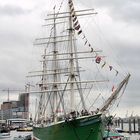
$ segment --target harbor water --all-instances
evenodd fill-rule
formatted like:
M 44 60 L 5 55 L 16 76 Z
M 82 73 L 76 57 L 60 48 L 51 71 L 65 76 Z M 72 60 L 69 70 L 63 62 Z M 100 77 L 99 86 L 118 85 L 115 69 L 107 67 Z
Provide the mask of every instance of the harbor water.
M 130 140 L 140 140 L 140 135 L 138 134 L 133 134 L 125 133 L 121 133 L 122 135 L 130 137 Z
M 16 137 L 21 136 L 26 136 L 31 134 L 32 136 L 32 132 L 22 132 L 12 131 L 10 132 L 11 136 L 10 138 L 5 138 L 2 140 L 13 140 L 15 136 Z
M 140 134 L 137 133 L 133 133 L 135 129 L 138 132 L 138 123 L 135 124 L 135 127 L 133 123 L 131 123 L 131 125 L 129 125 L 129 123 L 123 123 L 123 129 L 122 127 L 121 124 L 118 126 L 118 128 L 120 128 L 122 130 L 126 132 L 129 132 L 129 130 L 130 128 L 129 127 L 131 126 L 131 131 L 132 131 L 131 134 L 128 133 L 121 133 L 123 135 L 128 137 L 130 137 L 130 140 L 140 140 Z M 134 129 L 134 127 L 136 128 Z M 117 126 L 116 127 L 117 127 Z
M 11 131 L 11 137 L 9 138 L 3 139 L 6 140 L 13 140 L 14 137 L 18 137 L 19 135 L 23 136 L 31 134 L 32 136 L 32 132 L 23 132 Z M 130 140 L 140 140 L 140 135 L 138 134 L 131 134 L 131 135 L 127 133 L 121 133 L 124 135 L 130 137 Z

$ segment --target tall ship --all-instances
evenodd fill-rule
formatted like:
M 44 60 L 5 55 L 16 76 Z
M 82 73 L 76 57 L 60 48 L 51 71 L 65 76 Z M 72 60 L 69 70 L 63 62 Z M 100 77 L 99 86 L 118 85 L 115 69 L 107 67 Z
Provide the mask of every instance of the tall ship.
M 129 80 L 130 74 L 123 75 L 119 76 L 119 71 L 113 65 L 108 63 L 106 58 L 103 54 L 102 50 L 96 49 L 94 48 L 94 44 L 90 43 L 83 30 L 79 19 L 80 17 L 97 14 L 94 9 L 76 10 L 74 4 L 74 0 L 68 0 L 67 2 L 63 1 L 60 4 L 58 8 L 55 5 L 51 13 L 49 13 L 46 18 L 47 24 L 43 25 L 48 29 L 44 36 L 36 39 L 34 44 L 38 46 L 42 46 L 43 50 L 43 54 L 41 56 L 41 69 L 34 71 L 29 72 L 28 77 L 36 77 L 36 89 L 30 89 L 29 93 L 37 94 L 39 100 L 36 104 L 33 132 L 33 139 L 36 140 L 102 140 L 107 122 L 106 117 L 110 108 L 115 103 L 119 96 L 123 94 Z M 115 86 L 111 83 L 115 82 Z M 63 8 L 64 5 L 67 8 Z M 107 74 L 104 72 L 107 71 Z

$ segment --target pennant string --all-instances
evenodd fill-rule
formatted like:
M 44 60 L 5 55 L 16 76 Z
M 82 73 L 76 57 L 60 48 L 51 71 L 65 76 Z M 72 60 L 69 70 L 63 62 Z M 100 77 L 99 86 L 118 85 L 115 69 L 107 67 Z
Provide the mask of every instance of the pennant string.
M 93 52 L 93 48 L 91 48 L 91 52 Z
M 82 31 L 83 30 L 78 31 L 78 35 L 79 35 L 83 32 Z
M 69 0 L 70 13 L 71 13 L 73 23 L 74 31 L 75 29 L 78 35 L 82 34 L 82 38 L 85 42 L 84 45 L 88 45 L 89 48 L 90 46 L 91 52 L 90 50 L 91 54 L 93 51 L 95 55 L 95 62 L 98 64 L 100 64 L 102 60 L 102 59 L 99 55 L 98 57 L 98 53 L 94 51 L 93 47 L 91 45 L 88 41 L 88 40 L 82 30 L 76 15 L 74 8 L 73 1 L 71 0 Z M 110 71 L 115 70 L 116 74 L 116 76 L 117 76 L 119 72 L 112 67 L 114 66 L 108 65 Z M 104 61 L 103 62 L 101 66 L 101 68 L 104 68 L 107 63 L 108 62 Z
M 73 29 L 78 30 L 80 29 L 80 24 L 78 25 Z
M 104 62 L 102 66 L 102 69 L 106 64 L 106 62 Z
M 87 44 L 87 40 L 86 39 L 85 46 Z
M 74 23 L 74 27 L 78 25 L 76 24 L 80 23 L 77 21 Z

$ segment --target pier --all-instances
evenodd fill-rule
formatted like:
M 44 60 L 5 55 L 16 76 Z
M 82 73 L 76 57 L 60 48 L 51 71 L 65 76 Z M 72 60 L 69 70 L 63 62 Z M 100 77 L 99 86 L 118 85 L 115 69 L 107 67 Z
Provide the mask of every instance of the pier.
M 130 117 L 128 118 L 115 118 L 114 120 L 114 124 L 117 129 L 118 127 L 118 132 L 126 133 L 133 134 L 131 133 L 136 133 L 140 134 L 140 117 Z

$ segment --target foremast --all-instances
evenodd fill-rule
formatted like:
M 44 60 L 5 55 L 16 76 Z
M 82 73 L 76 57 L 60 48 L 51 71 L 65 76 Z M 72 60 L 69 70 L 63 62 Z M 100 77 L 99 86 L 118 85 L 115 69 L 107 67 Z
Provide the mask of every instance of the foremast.
M 53 53 L 53 59 L 54 61 L 53 62 L 52 69 L 54 73 L 53 76 L 53 80 L 54 84 L 51 86 L 53 86 L 52 89 L 54 90 L 53 95 L 53 110 L 52 111 L 54 122 L 57 122 L 57 114 L 56 116 L 57 108 L 57 103 L 58 93 L 57 88 L 58 90 L 58 85 L 55 83 L 58 82 L 58 78 L 57 73 L 58 67 L 57 54 L 58 52 L 56 46 L 56 22 L 55 15 L 56 17 L 55 10 L 55 6 L 54 8 L 54 19 L 53 23 L 54 21 L 53 30 L 54 33 L 53 38 L 54 43 L 53 46 L 53 50 L 54 48 Z

